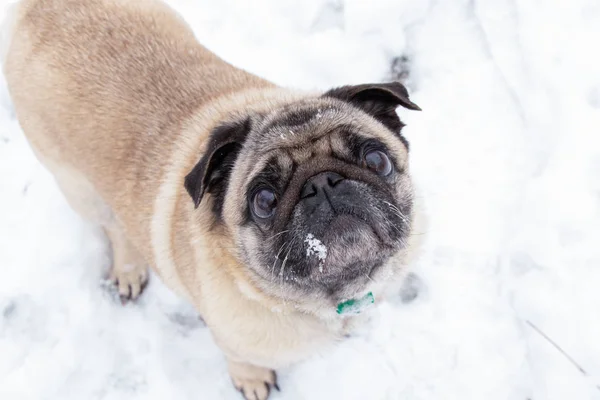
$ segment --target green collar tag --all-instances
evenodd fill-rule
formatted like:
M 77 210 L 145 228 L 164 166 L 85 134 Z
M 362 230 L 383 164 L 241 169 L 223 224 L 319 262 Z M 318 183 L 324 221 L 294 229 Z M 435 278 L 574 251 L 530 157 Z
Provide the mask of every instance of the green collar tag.
M 338 304 L 337 307 L 337 314 L 342 315 L 356 315 L 361 313 L 365 309 L 374 303 L 375 300 L 372 292 L 366 293 L 366 295 L 359 299 L 351 299 Z

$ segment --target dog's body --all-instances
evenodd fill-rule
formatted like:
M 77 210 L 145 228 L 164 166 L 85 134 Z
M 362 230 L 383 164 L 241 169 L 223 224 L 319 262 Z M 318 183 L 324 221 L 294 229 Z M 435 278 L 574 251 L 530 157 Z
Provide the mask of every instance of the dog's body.
M 369 291 L 381 294 L 401 280 L 401 269 L 414 247 L 414 234 L 404 238 L 405 247 L 388 255 L 397 265 L 392 273 L 356 288 L 326 286 L 329 293 L 340 292 L 330 299 L 316 288 L 314 297 L 304 295 L 307 290 L 283 282 L 285 260 L 281 267 L 282 285 L 245 266 L 245 259 L 257 261 L 263 255 L 254 249 L 261 244 L 240 220 L 237 210 L 245 197 L 245 174 L 234 172 L 243 168 L 252 176 L 252 157 L 240 157 L 232 171 L 226 198 L 217 205 L 217 190 L 208 191 L 212 200 L 199 203 L 206 188 L 198 189 L 194 179 L 198 157 L 216 150 L 219 143 L 209 141 L 212 133 L 225 122 L 253 115 L 269 116 L 275 110 L 287 110 L 298 102 L 331 111 L 332 119 L 340 118 L 353 107 L 313 94 L 292 92 L 231 66 L 200 45 L 184 22 L 164 4 L 154 0 L 22 0 L 14 11 L 11 38 L 4 69 L 16 113 L 35 154 L 53 174 L 73 209 L 104 227 L 114 249 L 113 277 L 122 295 L 136 298 L 146 280 L 146 265 L 151 265 L 167 285 L 195 304 L 227 357 L 234 384 L 248 397 L 265 398 L 276 379 L 272 370 L 299 360 L 332 340 L 343 337 L 361 317 L 339 317 L 334 310 L 339 298 Z M 291 144 L 290 157 L 310 164 L 311 155 Z M 384 133 L 381 140 L 394 151 L 403 152 L 401 142 L 390 141 Z M 357 121 L 371 129 L 381 129 L 375 120 Z M 405 97 L 399 103 L 412 105 Z M 207 184 L 218 185 L 216 177 Z M 338 257 L 333 247 L 330 258 Z M 363 233 L 366 241 L 373 235 Z

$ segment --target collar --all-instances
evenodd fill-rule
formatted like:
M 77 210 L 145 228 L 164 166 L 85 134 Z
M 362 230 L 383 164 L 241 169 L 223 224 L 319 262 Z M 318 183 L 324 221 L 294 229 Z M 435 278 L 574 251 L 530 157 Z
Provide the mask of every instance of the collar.
M 367 294 L 360 298 L 356 298 L 347 300 L 338 304 L 336 311 L 338 315 L 344 316 L 357 315 L 369 307 L 376 301 L 372 292 L 368 292 Z

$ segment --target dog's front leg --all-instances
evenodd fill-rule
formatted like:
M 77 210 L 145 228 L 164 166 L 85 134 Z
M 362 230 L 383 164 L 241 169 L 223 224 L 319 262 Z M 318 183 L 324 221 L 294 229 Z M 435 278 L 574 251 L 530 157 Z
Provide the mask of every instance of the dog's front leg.
M 109 279 L 116 285 L 120 296 L 123 302 L 131 299 L 135 300 L 143 290 L 148 280 L 148 268 L 145 262 L 138 252 L 129 241 L 121 227 L 114 221 L 103 228 L 111 241 L 113 252 L 113 264 Z

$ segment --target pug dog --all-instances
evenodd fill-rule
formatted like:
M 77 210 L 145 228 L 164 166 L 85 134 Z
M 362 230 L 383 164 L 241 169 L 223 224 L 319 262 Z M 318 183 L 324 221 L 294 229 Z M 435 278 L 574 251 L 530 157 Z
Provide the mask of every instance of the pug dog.
M 419 109 L 399 82 L 343 86 L 319 93 L 285 89 L 227 63 L 198 43 L 191 29 L 171 8 L 156 0 L 22 0 L 12 7 L 5 31 L 4 71 L 18 120 L 36 156 L 53 175 L 70 205 L 82 216 L 102 226 L 113 248 L 112 278 L 122 297 L 136 299 L 148 278 L 148 265 L 169 287 L 194 304 L 225 355 L 233 384 L 247 399 L 264 400 L 277 385 L 275 369 L 297 362 L 352 332 L 368 316 L 370 307 L 397 293 L 419 242 L 415 233 L 420 215 L 409 170 L 408 146 L 396 108 Z

